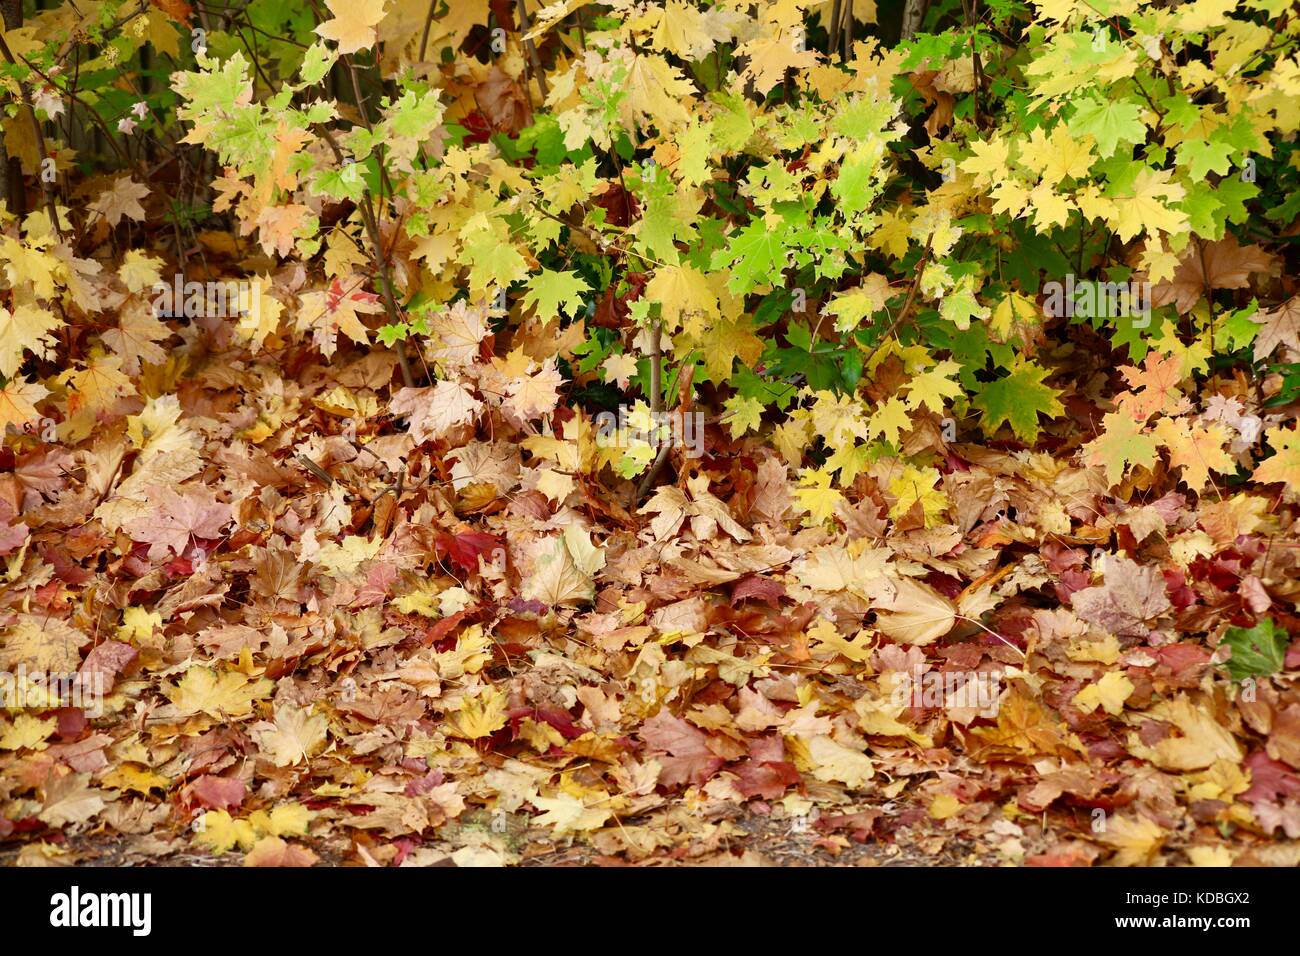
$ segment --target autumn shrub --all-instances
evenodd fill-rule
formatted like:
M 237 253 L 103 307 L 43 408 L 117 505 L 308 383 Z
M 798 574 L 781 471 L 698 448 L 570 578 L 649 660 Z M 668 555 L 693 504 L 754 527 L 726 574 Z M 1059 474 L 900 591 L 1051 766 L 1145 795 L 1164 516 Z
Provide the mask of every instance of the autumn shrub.
M 1246 479 L 1292 484 L 1300 474 L 1300 437 L 1286 411 L 1300 389 L 1294 268 L 1300 77 L 1294 16 L 1283 0 L 934 3 L 917 35 L 897 41 L 868 3 L 639 2 L 529 4 L 362 0 L 191 7 L 172 2 L 38 12 L 5 34 L 6 154 L 26 184 L 3 217 L 0 352 L 5 427 L 75 439 L 163 394 L 219 340 L 290 363 L 305 352 L 328 362 L 369 349 L 393 370 L 388 412 L 420 443 L 467 447 L 480 429 L 507 427 L 546 470 L 546 494 L 564 496 L 579 477 L 639 489 L 693 467 L 675 434 L 688 414 L 705 421 L 707 453 L 762 438 L 798 473 L 797 500 L 808 522 L 831 521 L 849 485 L 891 462 L 886 498 L 892 517 L 929 526 L 947 507 L 937 483 L 947 447 L 976 431 L 1004 445 L 1079 454 L 1113 486 L 1170 471 L 1191 492 Z M 159 310 L 158 297 L 177 274 L 205 282 L 242 281 L 228 309 Z M 380 411 L 342 388 L 330 408 L 365 440 L 382 428 Z M 1075 387 L 1108 403 L 1101 422 L 1066 404 Z

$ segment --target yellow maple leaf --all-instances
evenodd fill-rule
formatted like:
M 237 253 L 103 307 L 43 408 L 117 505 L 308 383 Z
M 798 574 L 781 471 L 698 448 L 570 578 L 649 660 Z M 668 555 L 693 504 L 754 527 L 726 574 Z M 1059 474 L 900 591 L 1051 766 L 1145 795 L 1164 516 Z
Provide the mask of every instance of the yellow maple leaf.
M 504 692 L 496 688 L 483 688 L 478 695 L 465 698 L 460 709 L 446 716 L 450 734 L 472 740 L 489 736 L 494 732 L 504 726 L 507 720 L 505 712 L 506 698 Z
M 237 846 L 244 850 L 251 849 L 256 840 L 256 834 L 252 825 L 246 820 L 235 820 L 224 810 L 207 810 L 197 817 L 193 826 L 196 842 L 206 846 L 215 854 L 222 855 Z
M 298 707 L 288 703 L 276 708 L 273 722 L 264 722 L 252 728 L 251 733 L 263 754 L 277 767 L 295 766 L 319 752 L 325 746 L 328 735 L 328 721 L 324 716 L 312 713 L 311 708 Z
M 950 400 L 962 394 L 961 386 L 952 378 L 960 369 L 959 363 L 949 360 L 944 360 L 937 363 L 934 367 L 916 374 L 909 384 L 906 399 L 907 407 L 913 411 L 925 406 L 934 412 L 942 414 L 948 406 Z
M 821 523 L 833 516 L 839 505 L 845 502 L 844 496 L 837 490 L 831 487 L 833 477 L 827 470 L 806 468 L 801 475 L 799 487 L 794 489 L 793 495 L 800 509 L 807 513 L 814 523 Z
M 204 667 L 191 667 L 177 684 L 163 688 L 163 693 L 170 701 L 176 716 L 184 717 L 202 713 L 218 718 L 241 717 L 251 713 L 253 701 L 267 697 L 273 689 L 273 681 L 263 678 L 252 682 L 246 674 L 228 670 L 217 671 Z
M 695 319 L 701 329 L 721 319 L 718 295 L 705 275 L 691 266 L 669 266 L 660 267 L 645 287 L 644 296 L 648 301 L 661 303 L 661 315 L 667 331 L 674 332 L 689 320 Z
M 1274 449 L 1275 454 L 1261 463 L 1252 474 L 1253 480 L 1263 483 L 1281 482 L 1285 484 L 1289 491 L 1300 488 L 1300 422 L 1288 430 L 1280 425 L 1270 429 L 1266 433 L 1267 440 Z
M 24 352 L 28 351 L 39 358 L 53 358 L 56 339 L 52 332 L 64 325 L 63 321 L 52 312 L 32 304 L 20 304 L 12 312 L 0 305 L 0 374 L 9 379 L 15 375 L 24 359 Z
M 265 810 L 259 810 L 249 815 L 248 822 L 258 834 L 276 837 L 307 835 L 310 823 L 315 815 L 310 809 L 297 803 L 286 803 L 275 806 L 268 814 Z
M 348 54 L 373 46 L 377 38 L 376 27 L 385 16 L 385 0 L 325 0 L 326 5 L 333 17 L 317 26 L 314 33 L 337 44 L 339 53 Z
M 1075 707 L 1089 714 L 1101 706 L 1110 715 L 1119 715 L 1123 710 L 1124 703 L 1135 689 L 1133 684 L 1123 672 L 1109 671 L 1100 680 L 1084 688 L 1073 697 L 1072 702 Z
M 1163 827 L 1148 818 L 1113 815 L 1108 819 L 1106 830 L 1100 838 L 1102 842 L 1114 847 L 1118 851 L 1112 862 L 1118 866 L 1137 866 L 1149 864 L 1162 846 L 1168 835 Z
M 58 721 L 54 718 L 40 719 L 27 714 L 20 714 L 12 724 L 5 724 L 0 732 L 0 749 L 7 750 L 44 750 L 47 746 L 46 742 L 56 729 Z
M 84 368 L 67 370 L 58 377 L 59 381 L 67 384 L 71 390 L 68 397 L 69 412 L 74 414 L 81 411 L 96 412 L 107 410 L 119 399 L 136 392 L 130 380 L 121 370 L 123 359 L 119 356 L 100 355 L 89 360 Z
M 908 464 L 900 475 L 889 483 L 889 493 L 897 499 L 890 510 L 890 516 L 896 520 L 900 519 L 919 503 L 923 510 L 925 527 L 940 523 L 950 504 L 944 492 L 935 487 L 941 478 L 936 468 L 918 468 Z
M 529 800 L 537 809 L 545 811 L 532 821 L 537 825 L 553 827 L 558 835 L 578 831 L 588 831 L 600 828 L 612 814 L 612 810 L 586 807 L 581 800 L 567 793 L 561 793 L 555 798 L 535 796 Z
M 749 57 L 748 63 L 741 76 L 744 81 L 752 80 L 755 90 L 760 94 L 765 94 L 782 81 L 787 69 L 800 70 L 816 66 L 821 56 L 816 50 L 805 48 L 804 37 L 801 27 L 787 30 L 777 29 L 769 35 L 755 38 L 736 47 L 735 55 Z
M 1183 231 L 1187 224 L 1187 214 L 1170 206 L 1185 197 L 1185 188 L 1169 181 L 1173 171 L 1158 172 L 1145 167 L 1137 174 L 1129 194 L 1111 197 L 1115 200 L 1115 215 L 1107 221 L 1125 243 L 1141 233 L 1154 234 L 1159 231 L 1174 234 Z
M 869 437 L 881 437 L 891 445 L 897 445 L 899 437 L 902 432 L 911 430 L 912 422 L 908 412 L 908 405 L 897 396 L 891 396 L 888 400 L 881 404 L 871 416 L 867 423 Z
M 1153 429 L 1153 435 L 1169 452 L 1171 467 L 1181 468 L 1181 480 L 1193 490 L 1201 494 L 1210 482 L 1210 472 L 1231 473 L 1237 468 L 1234 459 L 1224 448 L 1229 433 L 1222 424 L 1191 423 L 1184 418 L 1160 418 Z
M 1173 700 L 1162 701 L 1144 712 L 1144 717 L 1173 724 L 1177 731 L 1149 746 L 1144 744 L 1136 732 L 1130 732 L 1128 748 L 1133 755 L 1149 761 L 1164 770 L 1185 771 L 1204 769 L 1223 759 L 1238 764 L 1244 755 L 1235 737 L 1213 714 L 1191 702 L 1185 694 Z
M 975 140 L 970 144 L 974 155 L 963 161 L 960 165 L 961 170 L 974 176 L 976 185 L 983 186 L 1001 179 L 1005 173 L 1009 154 L 1009 143 L 997 135 L 988 140 Z

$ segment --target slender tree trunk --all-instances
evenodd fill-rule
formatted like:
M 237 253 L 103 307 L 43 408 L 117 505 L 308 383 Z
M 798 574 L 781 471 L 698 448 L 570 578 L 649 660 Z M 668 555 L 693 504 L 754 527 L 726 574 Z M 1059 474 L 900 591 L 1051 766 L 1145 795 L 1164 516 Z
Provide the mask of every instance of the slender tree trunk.
M 929 0 L 906 0 L 902 21 L 900 40 L 910 40 L 920 29 L 929 5 Z
M 10 158 L 0 135 L 0 198 L 6 199 L 9 212 L 20 216 L 26 214 L 25 201 L 25 193 L 21 163 L 16 157 Z M 6 32 L 21 27 L 23 22 L 22 0 L 0 0 L 0 12 Z

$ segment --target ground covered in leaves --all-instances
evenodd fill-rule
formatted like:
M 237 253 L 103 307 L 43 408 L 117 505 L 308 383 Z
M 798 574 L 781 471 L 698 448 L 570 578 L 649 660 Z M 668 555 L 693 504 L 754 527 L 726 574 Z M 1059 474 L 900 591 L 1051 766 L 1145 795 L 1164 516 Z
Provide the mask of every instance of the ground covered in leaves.
M 638 506 L 630 484 L 610 489 L 587 475 L 597 447 L 586 413 L 559 408 L 552 431 L 518 435 L 499 414 L 427 442 L 387 415 L 354 422 L 381 402 L 395 372 L 391 353 L 359 353 L 330 367 L 251 355 L 198 324 L 189 348 L 154 373 L 119 416 L 75 442 L 8 451 L 0 503 L 12 525 L 6 534 L 4 667 L 92 677 L 106 693 L 100 705 L 11 713 L 0 737 L 6 858 L 23 864 L 193 862 L 398 864 L 572 862 L 1282 864 L 1300 863 L 1300 708 L 1293 643 L 1275 676 L 1234 680 L 1219 642 L 1231 625 L 1265 619 L 1289 627 L 1300 584 L 1292 505 L 1250 489 L 1191 505 L 1183 494 L 1125 485 L 1112 494 L 1100 473 L 1065 454 L 951 444 L 938 488 L 901 517 L 886 517 L 899 492 L 887 459 L 859 478 L 832 526 L 799 527 L 787 468 L 772 451 L 709 426 L 709 455 L 679 458 L 680 469 Z M 490 376 L 489 348 L 464 356 L 467 373 Z
M 0 861 L 18 865 L 1238 865 L 1300 865 L 1300 258 L 1300 27 L 1284 0 L 1157 2 L 910 3 L 826 0 L 559 0 L 134 1 L 4 4 L 0 282 Z

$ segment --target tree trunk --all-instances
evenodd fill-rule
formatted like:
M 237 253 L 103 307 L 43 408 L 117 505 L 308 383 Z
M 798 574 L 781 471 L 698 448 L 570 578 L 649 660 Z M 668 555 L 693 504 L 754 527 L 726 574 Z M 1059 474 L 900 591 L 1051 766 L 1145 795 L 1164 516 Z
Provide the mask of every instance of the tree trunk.
M 25 202 L 25 191 L 21 163 L 18 159 L 9 157 L 1 134 L 0 136 L 0 198 L 6 199 L 9 212 L 21 216 L 26 213 Z M 22 27 L 23 19 L 22 0 L 0 0 L 0 12 L 6 32 Z
M 903 16 L 900 40 L 910 40 L 920 29 L 928 8 L 928 0 L 906 0 Z

